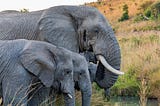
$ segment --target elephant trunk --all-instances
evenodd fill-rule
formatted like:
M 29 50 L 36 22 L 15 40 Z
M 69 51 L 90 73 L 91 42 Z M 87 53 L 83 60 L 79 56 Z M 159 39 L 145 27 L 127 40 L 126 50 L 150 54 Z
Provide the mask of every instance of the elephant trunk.
M 63 93 L 65 101 L 65 106 L 75 106 L 75 98 L 74 87 L 74 83 L 72 82 L 73 83 L 69 83 L 70 81 L 66 83 L 64 83 L 64 87 L 62 88 L 61 89 Z
M 90 78 L 91 82 L 95 82 L 96 73 L 97 69 L 97 64 L 92 63 L 88 63 L 88 68 L 90 76 Z
M 81 91 L 82 97 L 82 106 L 90 106 L 91 104 L 90 105 L 91 101 L 92 90 L 92 86 L 91 83 L 90 78 L 86 78 L 87 81 L 82 80 L 84 81 L 79 81 L 79 86 Z M 85 82 L 87 83 L 84 83 Z
M 82 93 L 82 106 L 91 106 L 90 101 L 91 103 L 91 94 L 92 94 L 91 90 L 86 90 L 88 91 L 84 91 L 80 92 Z M 90 87 L 89 89 L 91 89 Z
M 118 77 L 118 75 L 122 75 L 124 73 L 119 71 L 120 69 L 121 58 L 120 49 L 119 45 L 115 37 L 113 30 L 110 28 L 108 28 L 107 31 L 105 31 L 101 33 L 103 35 L 98 36 L 98 37 L 94 45 L 92 45 L 93 50 L 97 58 L 97 60 L 99 60 L 98 66 L 97 67 L 96 76 L 95 80 L 98 85 L 102 88 L 104 88 L 107 93 L 106 97 L 109 93 L 106 91 L 109 91 L 109 88 L 113 86 L 113 85 L 116 81 Z
M 72 94 L 73 96 L 72 96 L 72 99 L 69 97 L 68 94 L 63 94 L 64 95 L 64 100 L 65 100 L 65 106 L 75 106 L 75 95 L 74 92 Z M 74 90 L 73 90 L 74 91 Z

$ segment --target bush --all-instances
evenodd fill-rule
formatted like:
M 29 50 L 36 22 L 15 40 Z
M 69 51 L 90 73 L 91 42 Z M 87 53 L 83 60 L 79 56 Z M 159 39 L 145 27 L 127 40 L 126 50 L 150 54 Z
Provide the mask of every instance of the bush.
M 133 65 L 129 66 L 128 70 L 124 75 L 119 77 L 117 81 L 111 89 L 111 95 L 114 96 L 137 96 L 137 91 L 139 90 L 138 85 L 137 79 L 135 75 L 136 67 L 137 66 L 131 66 Z
M 134 20 L 136 22 L 142 21 L 145 20 L 160 20 L 160 0 L 156 2 L 151 1 L 147 1 L 141 5 L 140 4 L 140 8 L 139 8 L 141 11 L 136 17 Z
M 144 15 L 147 17 L 151 17 L 151 10 L 152 9 L 148 8 L 144 11 Z
M 120 21 L 124 21 L 129 19 L 128 10 L 128 5 L 126 4 L 124 5 L 123 6 L 123 13 L 121 18 L 117 20 L 120 22 Z
M 160 20 L 160 1 L 158 1 L 154 3 L 150 6 L 147 6 L 149 7 L 145 9 L 143 15 L 144 13 L 144 16 L 148 17 L 148 18 L 156 20 L 154 19 L 156 19 Z
M 123 13 L 122 17 L 117 21 L 121 22 L 120 21 L 128 20 L 129 18 L 129 17 L 128 13 Z

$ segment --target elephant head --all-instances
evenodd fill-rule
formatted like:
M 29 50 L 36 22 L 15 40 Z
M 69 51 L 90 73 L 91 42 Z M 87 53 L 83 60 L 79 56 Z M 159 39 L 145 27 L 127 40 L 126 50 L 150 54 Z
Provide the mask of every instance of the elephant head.
M 80 52 L 89 51 L 93 52 L 96 58 L 99 62 L 98 63 L 97 69 L 95 77 L 95 82 L 108 93 L 110 87 L 114 84 L 118 77 L 118 75 L 122 75 L 124 73 L 118 70 L 120 70 L 121 57 L 120 48 L 113 31 L 110 25 L 103 15 L 95 8 L 86 6 L 56 6 L 58 7 L 53 7 L 46 10 L 44 12 L 41 17 L 39 21 L 37 34 L 39 35 L 39 39 L 42 40 L 49 42 L 56 45 L 61 46 L 73 51 Z
M 32 41 L 32 42 L 27 43 L 22 52 L 20 58 L 22 64 L 27 71 L 32 74 L 39 79 L 44 86 L 48 87 L 52 87 L 56 89 L 60 89 L 61 91 L 62 92 L 66 94 L 71 98 L 74 96 L 72 92 L 74 87 L 72 87 L 73 85 L 73 65 L 70 51 L 69 51 L 65 49 L 56 47 L 50 44 L 43 42 L 36 41 Z

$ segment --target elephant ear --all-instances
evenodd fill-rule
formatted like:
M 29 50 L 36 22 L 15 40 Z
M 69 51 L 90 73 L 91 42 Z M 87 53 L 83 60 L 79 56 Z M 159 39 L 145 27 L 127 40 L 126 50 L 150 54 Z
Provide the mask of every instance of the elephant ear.
M 54 79 L 54 72 L 56 69 L 55 60 L 54 62 L 53 55 L 49 50 L 36 50 L 40 48 L 35 48 L 34 50 L 32 49 L 27 49 L 23 51 L 20 57 L 20 60 L 22 64 L 26 70 L 33 74 L 40 79 L 43 84 L 47 87 L 51 87 L 53 83 Z
M 38 36 L 40 40 L 48 42 L 53 44 L 57 46 L 66 47 L 66 45 L 79 45 L 74 41 L 77 39 L 76 32 L 77 34 L 76 30 L 76 26 L 77 27 L 74 21 L 70 15 L 66 15 L 57 13 L 53 13 L 51 14 L 49 10 L 46 10 L 41 17 L 38 23 L 37 27 L 37 31 L 36 31 Z M 70 47 L 67 47 L 67 49 L 75 51 L 73 47 L 72 46 L 68 46 Z M 63 40 L 63 42 L 59 43 L 59 42 Z

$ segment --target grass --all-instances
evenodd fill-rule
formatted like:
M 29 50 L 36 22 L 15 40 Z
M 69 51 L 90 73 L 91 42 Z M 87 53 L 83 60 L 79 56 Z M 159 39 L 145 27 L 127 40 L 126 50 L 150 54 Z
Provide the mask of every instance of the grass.
M 122 53 L 122 61 L 121 68 L 125 73 L 125 75 L 119 77 L 118 81 L 114 85 L 111 90 L 111 95 L 114 96 L 139 96 L 141 100 L 141 104 L 144 99 L 144 101 L 148 98 L 158 98 L 160 99 L 160 72 L 160 34 L 150 31 L 152 32 L 142 32 L 133 34 L 125 35 L 118 35 L 117 38 L 120 44 L 121 49 Z M 102 94 L 104 92 L 95 85 L 93 85 L 93 92 L 92 101 L 93 105 L 91 106 L 109 106 L 110 104 L 106 102 Z
M 122 61 L 121 68 L 125 73 L 125 75 L 119 77 L 118 81 L 114 85 L 111 90 L 111 94 L 114 96 L 120 96 L 118 95 L 125 96 L 138 96 L 143 98 L 141 99 L 144 100 L 143 97 L 147 97 L 158 98 L 160 99 L 160 71 L 160 36 L 159 32 L 155 31 L 148 31 L 146 32 L 140 32 L 124 33 L 116 33 L 121 49 L 122 55 Z M 103 95 L 103 90 L 101 89 L 94 83 L 93 86 L 92 100 L 91 102 L 92 106 L 112 106 L 112 104 L 111 103 L 106 101 Z M 76 92 L 76 106 L 81 106 L 81 94 L 80 92 Z M 58 105 L 63 105 L 64 103 L 62 98 L 58 98 L 54 100 L 56 101 L 52 101 L 50 102 L 54 102 Z M 46 106 L 48 105 L 47 103 Z
M 106 16 L 114 30 L 120 45 L 122 54 L 122 59 L 121 70 L 122 70 L 126 73 L 124 76 L 120 76 L 115 84 L 112 88 L 110 93 L 114 96 L 139 96 L 141 102 L 145 101 L 146 102 L 144 97 L 158 98 L 160 101 L 160 45 L 160 22 L 156 20 L 141 21 L 135 21 L 135 18 L 140 11 L 139 7 L 140 8 L 147 0 L 116 0 L 104 1 L 99 0 L 98 2 L 97 2 L 90 3 L 85 5 L 90 5 L 95 7 L 99 9 L 104 16 Z M 112 106 L 112 104 L 111 103 L 106 101 L 103 95 L 103 90 L 101 89 L 94 83 L 93 86 L 92 100 L 91 102 L 92 106 Z M 129 20 L 122 22 L 118 22 L 118 20 L 121 16 L 123 12 L 122 8 L 124 4 L 128 5 L 129 16 Z M 79 91 L 77 94 L 76 92 L 76 98 L 77 106 L 81 106 L 81 96 Z M 150 0 L 151 2 L 155 2 L 157 0 Z
M 159 53 L 160 47 L 160 35 L 158 34 L 152 34 L 148 33 L 147 35 L 140 35 L 140 32 L 138 36 L 136 35 L 118 36 L 118 37 L 122 52 L 122 66 L 121 66 L 123 71 L 126 71 L 126 75 L 120 77 L 115 86 L 117 86 L 117 83 L 124 87 L 125 87 L 126 84 L 131 87 L 132 87 L 132 83 L 134 85 L 138 84 L 139 89 L 141 89 L 140 84 L 144 79 L 147 79 L 148 81 L 148 85 L 145 86 L 150 86 L 150 89 L 154 89 L 153 91 L 157 92 L 160 90 L 158 89 L 157 89 L 153 86 L 155 82 L 160 81 L 160 78 L 155 76 L 160 75 L 159 73 L 160 73 L 160 52 Z M 129 81 L 135 80 L 129 84 L 127 81 L 128 80 L 127 76 L 130 78 Z M 155 95 L 149 95 L 152 96 L 157 96 Z M 129 75 L 128 74 L 128 73 L 131 73 Z M 132 75 L 133 76 L 129 76 L 130 75 Z M 121 83 L 124 82 L 126 83 Z M 156 97 L 159 98 L 160 98 L 160 97 Z
M 111 92 L 112 96 L 139 96 L 141 104 L 144 100 L 146 104 L 146 97 L 149 98 L 158 98 L 160 102 L 160 67 L 160 22 L 156 20 L 147 20 L 149 21 L 141 20 L 135 21 L 135 19 L 140 10 L 141 6 L 148 0 L 116 0 L 104 1 L 102 0 L 102 2 L 86 3 L 86 5 L 90 5 L 96 7 L 106 16 L 114 30 L 117 38 L 119 42 L 121 48 L 122 58 L 121 70 L 125 72 L 125 75 L 119 77 L 117 81 L 113 87 L 112 86 Z M 111 103 L 106 101 L 103 95 L 103 90 L 101 89 L 94 83 L 93 86 L 92 100 L 91 102 L 92 106 L 112 106 L 112 104 Z M 122 8 L 124 4 L 128 5 L 129 16 L 129 20 L 122 22 L 118 22 L 118 20 L 121 16 L 123 13 Z M 76 106 L 81 106 L 81 94 L 80 92 L 76 92 Z M 64 103 L 63 98 L 59 97 L 54 100 L 56 101 L 50 101 L 56 103 L 56 105 L 63 105 Z M 151 0 L 148 2 L 154 2 L 158 0 L 156 0 Z

